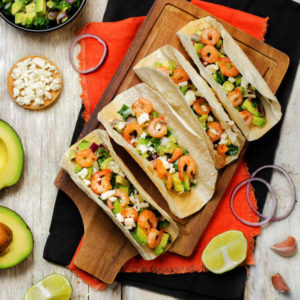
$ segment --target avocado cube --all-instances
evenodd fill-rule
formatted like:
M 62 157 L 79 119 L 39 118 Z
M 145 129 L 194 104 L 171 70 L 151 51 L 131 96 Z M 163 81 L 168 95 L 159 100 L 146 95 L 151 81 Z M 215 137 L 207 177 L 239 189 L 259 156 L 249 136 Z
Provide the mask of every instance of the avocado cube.
M 90 180 L 92 176 L 93 168 L 94 167 L 89 167 L 88 170 L 88 175 L 84 178 Z
M 146 232 L 142 228 L 137 225 L 136 230 L 135 232 L 132 232 L 132 235 L 136 241 L 138 243 L 142 245 L 147 245 L 147 236 Z
M 22 16 L 21 24 L 24 26 L 26 25 L 27 14 L 25 12 Z
M 205 114 L 201 116 L 197 115 L 199 116 L 197 116 L 199 121 L 206 131 L 208 128 L 206 124 L 208 118 L 208 114 Z
M 32 13 L 26 13 L 26 25 L 32 25 L 33 22 L 36 16 L 36 13 L 34 12 L 30 12 Z
M 160 117 L 159 116 L 158 112 L 154 111 L 152 113 L 153 119 Z
M 103 161 L 100 166 L 101 170 L 103 170 L 107 169 L 109 164 L 113 159 L 112 157 L 109 157 Z
M 231 92 L 235 87 L 234 84 L 230 83 L 232 82 L 226 81 L 223 83 L 223 90 L 227 93 Z
M 46 0 L 36 0 L 36 13 L 41 15 L 45 15 L 46 13 Z
M 120 202 L 120 200 L 116 200 L 113 204 L 113 211 L 114 215 L 119 214 L 117 213 L 121 213 L 122 209 Z
M 184 189 L 185 191 L 189 191 L 190 189 L 190 182 L 188 177 L 185 173 L 184 175 L 184 179 L 183 183 Z
M 31 13 L 36 11 L 36 6 L 34 2 L 31 3 L 25 6 L 27 7 L 25 7 L 26 13 Z
M 15 23 L 17 24 L 21 24 L 22 22 L 23 17 L 24 13 L 25 12 L 18 12 L 20 13 L 16 13 L 15 16 Z
M 183 95 L 185 95 L 189 88 L 188 84 L 187 86 L 180 87 L 180 90 Z
M 88 149 L 92 144 L 89 142 L 85 140 L 82 140 L 77 146 L 79 151 L 83 150 L 84 149 Z
M 12 4 L 11 11 L 12 15 L 17 15 L 15 14 L 23 10 L 25 6 L 24 5 L 24 4 L 22 0 L 18 0 L 16 1 Z
M 169 239 L 170 235 L 167 233 L 163 233 L 162 239 L 161 240 L 157 247 L 154 250 L 154 254 L 159 255 L 161 255 L 165 250 L 168 244 Z
M 47 1 L 47 7 L 51 9 L 54 7 L 55 3 L 54 2 L 50 0 L 51 1 Z
M 73 150 L 70 150 L 69 155 L 69 160 L 71 160 L 75 159 L 77 152 L 75 149 L 71 149 Z
M 115 181 L 116 183 L 124 186 L 128 184 L 128 183 L 127 179 L 122 177 L 119 175 L 117 175 L 115 179 Z
M 199 58 L 200 57 L 201 57 L 200 51 L 205 45 L 204 44 L 199 42 L 200 43 L 195 43 L 194 46 L 194 48 Z
M 248 111 L 254 115 L 255 116 L 260 117 L 260 114 L 256 107 L 253 106 L 251 101 L 248 99 L 246 99 L 241 106 L 244 109 Z
M 77 163 L 74 168 L 74 173 L 76 173 L 76 174 L 80 172 L 82 170 L 82 166 L 81 168 Z
M 173 180 L 173 187 L 175 191 L 180 193 L 184 191 L 184 187 L 179 177 L 179 173 L 177 172 L 176 172 L 172 174 Z
M 263 127 L 265 125 L 266 121 L 266 119 L 262 117 L 253 116 L 252 124 L 255 125 L 259 127 Z
M 118 188 L 125 192 L 128 196 L 130 192 L 130 184 L 131 183 L 127 182 L 127 185 L 120 185 Z

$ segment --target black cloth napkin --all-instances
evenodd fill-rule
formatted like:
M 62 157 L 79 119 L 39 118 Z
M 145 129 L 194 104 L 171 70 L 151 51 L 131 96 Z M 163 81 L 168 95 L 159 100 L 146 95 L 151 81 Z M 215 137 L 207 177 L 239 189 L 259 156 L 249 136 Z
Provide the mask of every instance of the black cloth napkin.
M 164 275 L 148 273 L 122 273 L 118 275 L 117 280 L 125 284 L 135 286 L 180 298 L 209 300 L 228 299 L 242 299 L 246 278 L 246 267 L 241 267 L 222 275 L 217 275 L 210 273 L 195 273 L 168 275 Z M 300 48 L 300 42 L 298 30 L 300 26 L 300 5 L 289 0 L 276 0 L 270 1 L 252 0 L 211 0 L 207 2 L 220 4 L 252 13 L 262 17 L 270 17 L 268 30 L 265 38 L 267 43 L 289 55 L 291 61 L 289 69 L 276 95 L 281 103 L 283 113 L 285 113 L 299 60 Z M 79 213 L 73 201 L 60 190 L 57 196 L 48 238 L 45 247 L 43 257 L 47 260 L 60 265 L 67 266 L 70 262 L 83 235 L 83 224 Z M 273 163 L 280 132 L 281 122 L 261 139 L 255 142 L 251 142 L 246 154 L 246 159 L 251 172 L 263 164 L 269 164 Z M 146 15 L 152 4 L 153 0 L 109 0 L 103 21 L 117 21 L 130 17 Z M 85 125 L 81 116 L 84 108 L 82 108 L 77 121 L 72 141 L 74 143 Z M 256 186 L 256 195 L 259 200 L 259 208 L 262 209 L 267 191 L 260 186 Z M 267 180 L 271 179 L 272 171 L 266 171 L 264 175 Z

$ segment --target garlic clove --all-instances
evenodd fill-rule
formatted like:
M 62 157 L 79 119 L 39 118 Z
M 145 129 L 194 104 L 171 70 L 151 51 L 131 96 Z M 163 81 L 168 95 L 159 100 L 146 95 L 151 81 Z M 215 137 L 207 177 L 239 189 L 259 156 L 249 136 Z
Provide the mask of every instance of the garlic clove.
M 279 273 L 274 273 L 271 278 L 274 288 L 283 293 L 288 292 L 290 290 L 288 286 L 285 282 L 282 277 Z
M 279 255 L 286 257 L 292 256 L 296 251 L 297 249 L 297 243 L 296 239 L 292 236 L 289 236 L 285 241 L 275 244 L 271 247 L 269 248 L 273 251 Z

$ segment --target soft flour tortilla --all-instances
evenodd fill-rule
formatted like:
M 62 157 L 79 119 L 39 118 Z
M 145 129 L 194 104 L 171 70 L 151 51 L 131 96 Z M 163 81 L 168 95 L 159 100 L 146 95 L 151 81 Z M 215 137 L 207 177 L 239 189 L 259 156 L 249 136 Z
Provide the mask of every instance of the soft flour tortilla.
M 216 92 L 220 100 L 232 119 L 235 121 L 245 136 L 249 141 L 255 140 L 261 137 L 268 131 L 280 120 L 282 115 L 281 111 L 281 107 L 277 99 L 270 89 L 267 84 L 258 71 L 246 55 L 230 35 L 219 22 L 218 22 L 213 18 L 208 16 L 189 23 L 179 31 L 177 33 L 184 47 L 199 69 L 200 73 Z M 256 88 L 265 109 L 267 122 L 262 128 L 255 126 L 248 127 L 240 116 L 237 110 L 233 107 L 228 99 L 224 90 L 211 76 L 202 64 L 198 57 L 194 48 L 190 37 L 195 32 L 196 28 L 201 30 L 210 27 L 214 27 L 221 35 L 223 39 L 223 45 L 225 52 L 247 81 L 251 83 Z
M 74 172 L 74 168 L 76 164 L 74 161 L 70 161 L 69 154 L 72 149 L 76 149 L 78 142 L 70 147 L 63 155 L 61 162 L 61 167 L 69 174 L 71 178 L 78 187 L 87 194 L 87 196 L 97 203 L 121 230 L 130 241 L 140 254 L 145 260 L 150 260 L 154 259 L 159 255 L 155 255 L 153 251 L 147 246 L 143 246 L 137 243 L 130 233 L 117 219 L 111 210 L 99 199 L 99 195 L 95 194 L 90 187 L 85 184 Z M 172 243 L 168 244 L 167 249 L 169 249 L 171 245 L 175 240 L 178 236 L 179 230 L 175 223 L 168 214 L 153 201 L 149 194 L 148 195 L 145 191 L 137 181 L 133 175 L 120 158 L 116 154 L 113 149 L 106 131 L 97 129 L 82 139 L 99 144 L 104 144 L 108 149 L 113 159 L 119 166 L 122 171 L 123 171 L 127 178 L 133 185 L 144 200 L 149 203 L 167 220 L 171 223 L 166 231 L 171 235 Z
M 199 76 L 197 72 L 178 50 L 169 45 L 166 45 L 152 53 L 148 56 L 140 61 L 133 69 L 140 79 L 162 95 L 164 99 L 169 103 L 179 116 L 181 116 L 184 120 L 205 143 L 207 146 L 211 156 L 214 160 L 216 168 L 221 168 L 237 158 L 244 144 L 245 139 L 238 128 L 236 126 L 230 119 L 220 103 L 217 100 L 215 95 L 203 78 Z M 221 125 L 233 144 L 239 147 L 239 152 L 235 155 L 226 157 L 226 164 L 223 163 L 223 158 L 213 149 L 213 145 L 205 130 L 188 104 L 179 89 L 169 76 L 153 67 L 155 62 L 163 63 L 165 60 L 173 61 L 184 69 L 189 76 L 191 81 L 197 89 L 208 102 L 215 117 L 220 121 Z
M 139 84 L 116 96 L 114 100 L 103 109 L 98 115 L 98 119 L 105 127 L 111 137 L 119 144 L 124 147 L 143 169 L 159 190 L 167 202 L 172 212 L 180 218 L 186 217 L 200 210 L 212 197 L 214 193 L 217 174 L 213 161 L 205 144 L 199 137 L 189 130 L 185 128 L 176 116 L 176 114 L 168 104 L 153 90 L 145 84 Z M 135 148 L 130 144 L 126 142 L 122 135 L 115 131 L 111 125 L 111 121 L 115 119 L 120 119 L 118 112 L 125 103 L 129 107 L 140 98 L 146 98 L 151 100 L 155 111 L 164 116 L 168 126 L 172 129 L 172 133 L 177 140 L 179 145 L 188 150 L 197 163 L 197 172 L 196 176 L 197 182 L 196 186 L 192 187 L 190 192 L 186 192 L 180 195 L 175 192 L 167 190 L 162 180 L 158 177 L 157 173 L 154 169 L 152 163 L 138 154 Z

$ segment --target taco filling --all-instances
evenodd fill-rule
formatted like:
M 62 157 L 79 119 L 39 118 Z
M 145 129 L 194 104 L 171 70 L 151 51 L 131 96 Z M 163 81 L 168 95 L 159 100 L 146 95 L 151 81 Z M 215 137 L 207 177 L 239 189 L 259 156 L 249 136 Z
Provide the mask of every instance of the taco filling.
M 219 32 L 214 27 L 210 27 L 202 30 L 196 30 L 191 36 L 191 40 L 198 57 L 205 68 L 211 75 L 216 82 L 221 85 L 233 107 L 237 110 L 247 126 L 249 127 L 253 126 L 262 127 L 266 124 L 265 110 L 260 99 L 259 99 L 257 90 L 253 87 L 239 71 L 226 54 L 223 45 L 223 40 Z
M 195 160 L 190 156 L 188 151 L 178 145 L 176 138 L 172 133 L 172 129 L 168 126 L 164 116 L 153 110 L 153 105 L 151 101 L 145 98 L 140 98 L 129 107 L 124 104 L 119 112 L 123 120 L 112 120 L 112 124 L 117 132 L 122 135 L 125 140 L 134 147 L 139 155 L 153 163 L 153 166 L 156 171 L 158 176 L 164 183 L 167 189 L 177 192 L 179 194 L 190 191 L 193 186 L 197 184 L 195 177 L 197 170 L 197 165 Z
M 154 67 L 158 70 L 168 75 L 177 86 L 194 113 L 205 130 L 208 136 L 213 144 L 213 148 L 219 155 L 224 157 L 224 161 L 226 161 L 226 156 L 232 156 L 236 155 L 239 151 L 239 147 L 231 143 L 227 133 L 222 127 L 220 122 L 215 116 L 212 111 L 210 106 L 206 99 L 201 96 L 201 92 L 196 88 L 183 68 L 172 61 L 164 61 L 163 63 L 155 62 Z
M 159 212 L 141 197 L 136 189 L 128 180 L 123 172 L 110 154 L 105 145 L 100 145 L 83 140 L 70 152 L 69 159 L 76 163 L 73 171 L 95 194 L 99 195 L 99 200 L 103 202 L 113 213 L 115 217 L 132 235 L 136 242 L 153 250 L 154 254 L 159 255 L 163 253 L 169 243 L 171 243 L 171 236 L 168 232 L 169 221 L 164 218 Z

